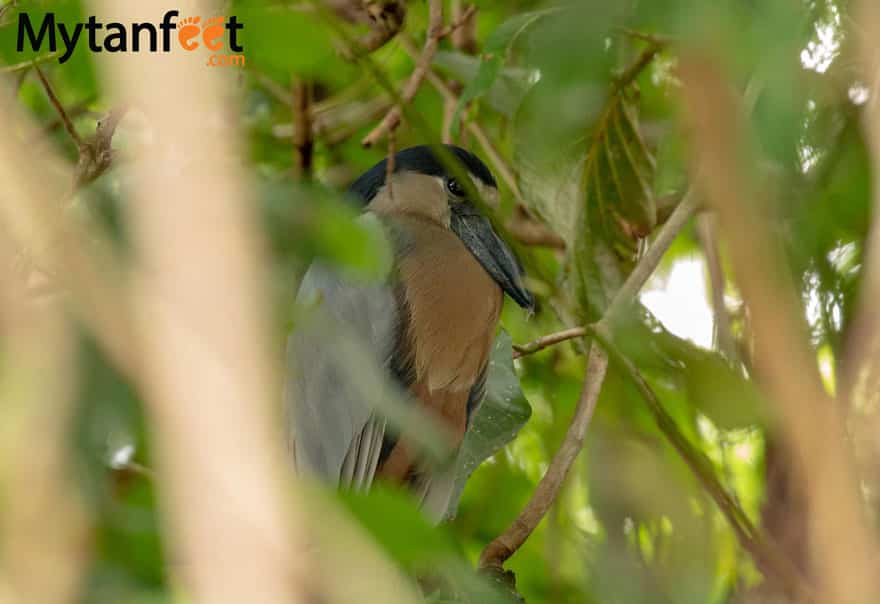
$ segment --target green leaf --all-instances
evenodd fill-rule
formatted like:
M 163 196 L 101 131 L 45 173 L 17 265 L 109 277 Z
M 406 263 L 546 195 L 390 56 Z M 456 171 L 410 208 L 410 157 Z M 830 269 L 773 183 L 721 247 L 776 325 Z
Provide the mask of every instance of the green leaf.
M 452 130 L 456 132 L 459 126 L 461 112 L 471 102 L 483 96 L 491 89 L 502 70 L 508 51 L 513 45 L 521 34 L 542 17 L 557 11 L 551 9 L 515 15 L 504 22 L 490 34 L 485 43 L 481 60 L 475 77 L 468 82 L 461 94 L 452 121 Z
M 634 104 L 629 98 L 626 90 L 613 91 L 604 109 L 591 129 L 580 180 L 582 202 L 577 209 L 576 228 L 569 258 L 574 278 L 568 281 L 575 298 L 586 311 L 585 320 L 596 320 L 603 314 L 608 302 L 636 261 L 639 240 L 649 234 L 656 224 L 656 205 L 652 188 L 655 166 L 654 158 L 640 134 Z
M 756 385 L 738 372 L 717 352 L 703 349 L 666 331 L 646 309 L 639 308 L 641 318 L 634 317 L 618 326 L 613 337 L 626 356 L 636 364 L 658 393 L 683 431 L 690 432 L 694 412 L 702 413 L 721 429 L 732 430 L 760 425 L 766 419 L 760 410 L 766 409 L 766 403 Z
M 368 494 L 357 494 L 350 491 L 339 491 L 339 498 L 349 511 L 395 561 L 407 569 L 423 569 L 440 558 L 454 554 L 455 550 L 449 537 L 442 527 L 436 527 L 430 524 L 409 492 L 394 490 L 380 484 L 375 484 Z
M 280 258 L 297 260 L 305 264 L 317 257 L 338 266 L 353 270 L 358 275 L 373 277 L 385 274 L 390 252 L 384 232 L 367 222 L 358 219 L 357 207 L 345 202 L 342 197 L 333 191 L 317 185 L 294 184 L 278 179 L 267 179 L 261 182 L 261 196 L 264 224 L 273 252 Z
M 503 67 L 484 94 L 486 103 L 494 110 L 508 117 L 513 117 L 528 88 L 532 83 L 534 71 L 513 67 Z M 476 78 L 483 64 L 482 59 L 456 51 L 439 51 L 435 57 L 433 64 L 439 70 L 447 73 L 454 79 L 465 82 L 470 82 Z
M 766 408 L 766 403 L 755 384 L 738 373 L 719 357 L 712 355 L 690 362 L 682 372 L 686 381 L 688 394 L 694 405 L 720 428 L 729 430 L 753 426 L 762 423 L 765 418 L 761 410 Z
M 80 2 L 73 0 L 64 0 L 48 3 L 31 0 L 21 0 L 4 15 L 4 23 L 0 25 L 0 64 L 16 66 L 35 61 L 42 64 L 43 69 L 51 72 L 49 78 L 63 103 L 81 102 L 95 98 L 99 92 L 94 63 L 94 54 L 88 49 L 87 34 L 82 33 L 74 52 L 59 66 L 60 57 L 65 54 L 65 45 L 58 31 L 60 23 L 72 30 L 75 24 L 84 22 L 87 16 Z M 26 14 L 35 33 L 39 32 L 44 19 L 50 13 L 54 15 L 55 31 L 45 33 L 39 49 L 34 50 L 25 34 L 22 52 L 17 50 L 19 14 Z M 56 43 L 56 50 L 51 52 L 50 41 L 53 33 Z
M 274 6 L 253 2 L 240 1 L 233 5 L 232 11 L 245 26 L 242 34 L 244 51 L 248 64 L 283 82 L 293 74 L 306 77 L 318 77 L 349 72 L 334 51 L 328 26 L 317 15 L 291 9 L 286 6 Z
M 502 330 L 495 340 L 489 364 L 485 399 L 480 405 L 472 418 L 458 457 L 456 475 L 448 515 L 454 516 L 461 493 L 468 478 L 479 465 L 513 440 L 531 415 L 531 407 L 520 387 L 519 380 L 513 367 L 512 344 L 509 334 Z

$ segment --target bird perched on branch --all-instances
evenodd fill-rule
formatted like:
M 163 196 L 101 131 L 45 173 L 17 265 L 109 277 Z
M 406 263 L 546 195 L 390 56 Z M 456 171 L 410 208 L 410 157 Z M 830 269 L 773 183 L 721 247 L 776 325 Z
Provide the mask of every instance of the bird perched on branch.
M 386 158 L 353 182 L 349 191 L 365 204 L 365 219 L 378 221 L 394 252 L 385 281 L 371 284 L 345 277 L 323 265 L 312 264 L 303 279 L 297 299 L 303 302 L 316 299 L 332 328 L 345 334 L 362 356 L 346 357 L 340 341 L 328 336 L 325 329 L 295 329 L 288 342 L 288 376 L 284 401 L 291 426 L 291 445 L 297 468 L 348 489 L 366 490 L 376 478 L 410 486 L 421 497 L 423 508 L 438 522 L 445 514 L 455 478 L 449 466 L 432 465 L 420 454 L 410 425 L 394 430 L 377 404 L 370 402 L 369 370 L 380 371 L 451 433 L 453 451 L 460 446 L 472 414 L 484 395 L 489 358 L 505 293 L 524 309 L 534 309 L 534 299 L 523 283 L 523 272 L 513 253 L 472 202 L 477 195 L 490 204 L 498 198 L 497 183 L 482 160 L 462 148 L 448 145 L 442 147 L 416 146 L 396 153 L 390 177 Z

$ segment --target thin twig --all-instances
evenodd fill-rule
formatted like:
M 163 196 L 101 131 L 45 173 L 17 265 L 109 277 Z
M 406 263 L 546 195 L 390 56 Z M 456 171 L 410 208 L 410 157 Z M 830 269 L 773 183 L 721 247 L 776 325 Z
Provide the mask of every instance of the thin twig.
M 468 5 L 461 14 L 457 17 L 453 14 L 454 20 L 442 30 L 439 35 L 440 38 L 444 38 L 462 29 L 477 12 L 477 5 Z M 455 44 L 456 48 L 462 48 L 459 44 Z
M 60 101 L 51 85 L 37 63 L 33 63 L 33 67 L 39 78 L 50 102 L 55 109 L 66 131 L 77 146 L 78 156 L 77 164 L 74 170 L 72 190 L 76 190 L 80 187 L 93 181 L 106 171 L 112 163 L 113 154 L 112 149 L 112 141 L 117 125 L 127 111 L 125 107 L 113 109 L 97 122 L 95 134 L 91 139 L 85 140 L 76 132 L 69 114 Z
M 311 107 L 312 101 L 311 84 L 297 77 L 294 83 L 292 96 L 293 104 L 293 137 L 294 159 L 294 173 L 297 178 L 307 177 L 311 171 L 314 140 L 313 136 L 312 111 Z
M 477 122 L 469 119 L 467 129 L 475 138 L 495 166 L 502 179 L 511 191 L 515 199 L 519 203 L 523 202 L 522 195 L 513 172 L 504 160 L 482 128 Z
M 508 188 L 516 201 L 518 209 L 522 210 L 533 223 L 527 232 L 517 229 L 514 223 L 507 224 L 511 232 L 519 241 L 529 245 L 536 245 L 565 250 L 565 240 L 547 229 L 534 218 L 525 203 L 513 170 L 494 145 L 478 121 L 466 117 L 461 121 L 467 131 L 477 140 L 495 171 Z M 454 109 L 458 104 L 458 96 L 450 83 L 445 82 L 434 70 L 429 70 L 426 75 L 426 79 L 443 96 L 446 107 Z M 414 59 L 418 52 L 412 40 L 405 36 L 401 36 L 399 45 Z M 446 140 L 449 134 L 444 133 L 444 142 L 452 142 Z M 451 121 L 444 118 L 444 123 Z
M 615 295 L 602 319 L 603 324 L 613 327 L 616 322 L 632 305 L 637 300 L 638 292 L 656 268 L 664 254 L 684 225 L 696 211 L 698 206 L 694 193 L 689 190 L 659 232 L 643 258 L 638 263 L 624 284 Z M 541 337 L 532 342 L 523 345 L 515 346 L 515 358 L 534 353 L 550 346 L 572 339 L 582 337 L 587 333 L 588 327 L 575 327 Z
M 456 103 L 448 99 L 444 98 L 443 116 L 443 120 L 441 132 L 441 139 L 444 144 L 454 144 L 461 135 L 461 122 L 459 122 L 459 126 L 454 133 L 452 128 L 453 118 L 456 112 Z M 460 91 L 460 84 L 458 88 Z
M 37 63 L 33 61 L 32 65 L 39 78 L 51 104 L 52 104 L 63 123 L 66 130 L 79 149 L 83 148 L 83 140 L 76 131 L 71 120 L 62 104 L 58 98 L 52 87 Z
M 452 33 L 451 40 L 453 47 L 462 52 L 471 55 L 476 54 L 478 47 L 476 39 L 476 18 L 465 19 L 465 14 L 468 9 L 462 10 L 463 0 L 453 0 L 452 5 L 452 11 L 453 19 L 463 22 L 461 26 L 456 28 Z
M 603 317 L 602 322 L 610 328 L 614 328 L 619 318 L 628 311 L 633 303 L 637 301 L 638 293 L 656 269 L 663 256 L 686 223 L 695 213 L 700 205 L 693 190 L 689 189 L 678 206 L 660 230 L 643 257 L 639 261 L 621 288 L 617 291 Z
M 365 102 L 353 103 L 344 108 L 340 107 L 331 111 L 321 112 L 313 111 L 311 120 L 312 134 L 313 139 L 322 141 L 325 145 L 330 146 L 338 145 L 357 133 L 367 124 L 385 115 L 392 105 L 390 100 L 378 97 Z M 292 139 L 295 131 L 293 123 L 273 125 L 272 132 L 275 137 L 282 139 Z
M 472 55 L 477 52 L 477 44 L 475 34 L 476 19 L 471 17 L 476 11 L 475 5 L 465 6 L 462 0 L 451 0 L 451 12 L 453 23 L 457 26 L 452 29 L 450 38 L 453 48 L 465 54 Z M 456 132 L 453 132 L 453 124 L 457 111 L 457 99 L 444 97 L 443 122 L 441 133 L 442 143 L 447 144 L 453 144 L 462 136 L 461 121 L 457 124 Z M 464 84 L 453 80 L 450 84 L 450 88 L 455 95 L 460 94 Z M 466 140 L 461 142 L 466 145 Z
M 98 114 L 90 111 L 89 108 L 93 102 L 93 98 L 88 100 L 82 101 L 68 108 L 67 113 L 70 118 L 74 119 L 82 116 L 86 116 L 96 118 Z M 60 117 L 59 117 L 47 123 L 44 128 L 47 133 L 50 133 L 65 125 Z
M 699 217 L 698 232 L 701 244 L 706 261 L 711 284 L 711 297 L 714 321 L 714 334 L 715 346 L 728 361 L 734 362 L 737 358 L 736 342 L 731 329 L 730 317 L 726 307 L 724 298 L 725 284 L 725 279 L 718 248 L 714 216 L 710 213 L 704 213 Z
M 514 345 L 514 352 L 513 357 L 516 358 L 531 354 L 562 342 L 577 338 L 585 337 L 588 328 L 582 327 L 575 327 L 550 334 L 540 337 L 529 343 L 522 345 Z
M 15 64 L 0 66 L 0 74 L 17 72 L 29 70 L 37 64 L 44 63 L 61 55 L 63 51 L 57 51 L 48 54 Z
M 646 42 L 650 44 L 659 45 L 668 45 L 674 42 L 673 38 L 659 34 L 651 34 L 627 28 L 620 28 L 619 31 L 626 36 Z
M 555 499 L 569 470 L 581 448 L 607 370 L 607 356 L 602 349 L 594 344 L 590 350 L 584 383 L 576 411 L 562 444 L 552 460 L 548 469 L 529 501 L 515 520 L 505 531 L 486 546 L 480 557 L 480 568 L 501 569 L 505 561 L 521 546 L 536 527 Z M 697 206 L 694 194 L 688 193 L 668 221 L 663 226 L 647 251 L 614 297 L 599 324 L 607 330 L 627 311 L 641 288 L 657 267 L 662 257 Z
M 401 94 L 401 103 L 409 103 L 414 98 L 430 68 L 431 63 L 437 50 L 443 26 L 442 9 L 442 0 L 429 0 L 429 23 L 424 47 L 412 73 Z M 382 137 L 399 125 L 402 115 L 402 108 L 398 105 L 391 109 L 379 125 L 370 132 L 362 141 L 362 145 L 368 147 L 374 144 Z
M 480 144 L 489 160 L 501 178 L 511 191 L 518 202 L 523 200 L 513 171 L 494 146 L 485 132 L 479 124 L 472 120 L 464 120 L 467 129 Z M 441 77 L 432 70 L 427 70 L 426 79 L 446 100 L 458 103 L 458 97 Z M 415 58 L 419 54 L 412 41 L 405 36 L 401 36 L 400 45 L 411 57 Z

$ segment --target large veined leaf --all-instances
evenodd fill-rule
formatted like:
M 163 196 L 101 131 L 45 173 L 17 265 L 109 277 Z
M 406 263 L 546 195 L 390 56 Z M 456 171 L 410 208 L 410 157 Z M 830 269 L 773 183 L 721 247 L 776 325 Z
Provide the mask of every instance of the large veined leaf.
M 481 463 L 512 441 L 531 415 L 531 406 L 522 391 L 513 364 L 511 339 L 508 333 L 502 330 L 494 343 L 489 365 L 485 398 L 476 411 L 465 436 L 457 462 L 455 483 L 447 515 L 454 515 L 466 481 Z
M 639 241 L 652 231 L 658 219 L 654 193 L 655 159 L 640 133 L 634 94 L 629 88 L 613 86 L 610 96 L 588 108 L 589 93 L 581 94 L 584 113 L 588 111 L 587 135 L 554 141 L 552 145 L 542 145 L 534 133 L 524 133 L 518 142 L 517 157 L 523 194 L 529 206 L 566 240 L 568 250 L 567 267 L 567 287 L 569 295 L 585 313 L 575 320 L 592 322 L 601 316 L 611 297 L 623 281 L 636 260 Z M 550 108 L 545 106 L 548 94 L 542 81 L 533 88 L 534 95 L 524 102 L 523 114 L 527 120 L 529 112 L 545 115 Z
M 638 241 L 650 233 L 656 223 L 656 206 L 652 189 L 655 166 L 653 157 L 640 134 L 634 104 L 625 88 L 613 93 L 589 134 L 580 180 L 581 203 L 578 207 L 573 245 L 569 260 L 571 284 L 575 297 L 587 311 L 587 319 L 597 319 L 603 313 L 611 294 L 616 290 L 636 259 Z

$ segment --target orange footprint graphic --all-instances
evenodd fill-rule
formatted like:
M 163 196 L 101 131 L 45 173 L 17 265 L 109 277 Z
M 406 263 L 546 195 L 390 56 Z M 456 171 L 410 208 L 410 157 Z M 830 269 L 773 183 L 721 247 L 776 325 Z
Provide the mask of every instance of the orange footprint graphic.
M 198 42 L 192 40 L 200 33 L 200 28 L 198 24 L 201 21 L 199 16 L 183 18 L 178 24 L 178 36 L 181 46 L 186 50 L 191 51 L 198 47 Z
M 224 25 L 226 18 L 225 16 L 218 16 L 207 20 L 203 29 L 203 40 L 205 45 L 210 49 L 214 51 L 219 50 L 223 44 L 222 40 L 218 40 L 224 33 Z

